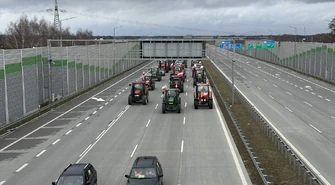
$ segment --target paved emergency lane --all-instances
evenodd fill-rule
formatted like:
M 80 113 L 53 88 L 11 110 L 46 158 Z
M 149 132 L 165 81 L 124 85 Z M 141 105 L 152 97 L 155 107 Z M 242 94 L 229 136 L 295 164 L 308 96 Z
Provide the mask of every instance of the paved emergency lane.
M 161 105 L 161 87 L 168 82 L 166 76 L 162 82 L 156 82 L 157 90 L 150 93 L 151 99 L 149 105 L 131 106 L 119 121 L 119 125 L 124 127 L 128 132 L 117 138 L 115 142 L 121 143 L 115 146 L 112 143 L 112 132 L 105 135 L 96 145 L 82 160 L 82 162 L 90 162 L 96 165 L 99 172 L 99 184 L 126 184 L 125 174 L 129 173 L 131 167 L 133 162 L 137 156 L 148 155 L 154 155 L 158 157 L 162 164 L 165 184 L 200 184 L 251 184 L 250 180 L 243 165 L 230 135 L 223 132 L 221 120 L 216 109 L 209 110 L 205 109 L 193 110 L 193 93 L 191 73 L 188 73 L 188 80 L 185 84 L 185 92 L 181 94 L 182 104 L 182 111 L 180 114 L 176 113 L 170 113 L 162 114 Z M 118 132 L 116 128 L 114 132 Z
M 335 128 L 333 115 L 335 114 L 334 95 L 331 88 L 322 86 L 322 83 L 309 82 L 304 80 L 301 76 L 291 75 L 293 73 L 285 71 L 278 72 L 279 67 L 273 67 L 271 74 L 271 65 L 243 57 L 235 57 L 236 61 L 235 70 L 236 73 L 235 84 L 252 102 L 287 138 L 329 182 L 335 182 L 335 179 L 331 172 L 335 170 L 334 167 L 335 161 L 333 157 L 335 150 L 335 138 L 333 134 Z M 231 79 L 231 64 L 226 55 L 222 55 L 214 63 Z
M 1 156 L 0 167 L 0 182 L 5 182 L 11 184 L 26 184 L 28 179 L 32 180 L 30 184 L 39 184 L 46 181 L 40 181 L 42 172 L 50 170 L 49 175 L 53 175 L 58 173 L 60 168 L 64 168 L 76 155 L 75 154 L 85 149 L 84 147 L 98 136 L 106 125 L 108 120 L 116 118 L 121 111 L 125 106 L 122 96 L 129 91 L 128 83 L 136 78 L 139 78 L 144 68 L 140 67 L 123 75 L 119 78 L 88 93 L 70 102 L 51 113 L 36 121 L 20 128 L 16 131 L 1 139 L 12 142 L 1 149 L 0 158 Z M 88 99 L 99 92 L 101 94 L 94 96 L 97 98 L 103 98 L 104 102 Z M 53 114 L 62 115 L 55 119 Z M 29 133 L 25 129 L 31 129 Z M 105 114 L 104 119 L 100 117 Z M 50 155 L 55 157 L 48 157 Z M 109 89 L 105 89 L 111 86 Z M 28 169 L 29 173 L 26 173 Z M 38 166 L 41 168 L 36 168 Z

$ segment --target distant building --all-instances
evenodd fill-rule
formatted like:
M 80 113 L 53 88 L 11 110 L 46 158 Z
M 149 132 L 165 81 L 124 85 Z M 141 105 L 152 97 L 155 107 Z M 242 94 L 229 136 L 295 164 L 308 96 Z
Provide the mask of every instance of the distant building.
M 193 39 L 193 36 L 191 35 L 186 35 L 185 34 L 184 39 Z

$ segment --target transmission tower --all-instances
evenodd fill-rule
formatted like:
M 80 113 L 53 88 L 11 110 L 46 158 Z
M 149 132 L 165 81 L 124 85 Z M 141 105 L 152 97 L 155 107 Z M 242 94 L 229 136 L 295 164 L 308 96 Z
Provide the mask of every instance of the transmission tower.
M 58 4 L 57 0 L 55 0 L 54 15 L 54 25 L 57 30 L 60 30 L 60 21 L 59 17 Z

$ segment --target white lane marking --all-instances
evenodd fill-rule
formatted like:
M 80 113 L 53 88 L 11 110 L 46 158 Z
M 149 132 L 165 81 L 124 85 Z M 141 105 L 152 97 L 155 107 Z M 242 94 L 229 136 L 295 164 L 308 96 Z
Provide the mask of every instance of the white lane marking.
M 125 88 L 128 89 L 128 87 Z
M 85 121 L 89 119 L 91 117 L 87 117 L 86 116 Z
M 113 97 L 116 98 L 118 96 L 116 95 Z
M 292 95 L 291 93 L 286 91 L 287 94 Z
M 266 79 L 262 79 L 266 82 L 268 81 Z
M 121 93 L 122 92 L 119 92 L 119 96 Z
M 313 105 L 305 101 L 304 102 L 304 103 L 312 107 L 313 107 Z
M 262 89 L 260 87 L 256 87 L 260 90 Z
M 117 117 L 120 117 L 124 112 L 125 111 L 121 111 L 118 115 Z
M 293 83 L 290 83 L 290 85 L 293 85 Z
M 187 83 L 189 81 L 187 78 Z
M 320 133 L 322 133 L 320 130 L 313 126 L 314 125 L 309 124 L 313 129 Z
M 256 77 L 260 77 L 256 74 L 255 75 Z
M 274 87 L 279 87 L 277 85 L 273 84 Z
M 334 119 L 335 119 L 335 116 L 330 116 Z
M 46 153 L 46 150 L 42 150 L 41 152 L 36 155 L 36 157 L 40 157 L 45 151 Z
M 7 181 L 2 181 L 1 180 L 0 185 L 2 185 Z
M 58 139 L 51 144 L 54 145 L 60 141 L 60 139 Z
M 238 172 L 242 182 L 242 185 L 248 185 L 247 181 L 242 169 L 242 165 L 240 164 L 235 150 L 232 143 L 233 143 L 230 137 L 229 138 L 229 133 L 225 123 L 224 119 L 222 115 L 222 113 L 220 113 L 218 108 L 218 104 L 214 95 L 214 93 L 213 92 L 214 105 L 218 116 L 225 136 L 229 146 L 229 151 L 230 151 L 232 155 Z M 217 68 L 221 71 L 218 67 Z M 222 72 L 221 72 L 222 74 L 224 73 Z
M 332 100 L 326 99 L 326 101 L 330 102 Z
M 267 122 L 284 141 L 300 158 L 301 160 L 305 162 L 308 167 L 313 171 L 314 171 L 319 178 L 328 185 L 331 185 L 327 179 L 315 168 L 297 148 L 281 133 L 267 117 L 252 103 L 238 87 L 235 88 L 241 93 L 241 94 L 255 109 Z M 224 74 L 222 70 L 211 60 L 210 60 L 212 64 L 216 66 L 216 67 L 227 80 L 231 82 L 231 81 L 226 74 Z M 218 111 L 217 111 L 218 113 L 220 112 Z M 247 184 L 246 181 L 245 184 Z M 229 150 L 232 151 L 234 150 Z M 242 174 L 244 175 L 243 172 Z
M 286 81 L 286 83 L 289 83 L 289 81 Z
M 187 96 L 187 92 L 186 91 L 185 96 Z
M 273 99 L 275 98 L 270 95 L 267 95 L 272 99 Z
M 99 109 L 101 110 L 103 107 L 102 105 Z
M 109 100 L 112 101 L 113 101 L 113 97 L 112 99 Z
M 135 153 L 136 150 L 138 146 L 138 143 L 133 150 L 131 155 L 130 156 L 131 159 Z
M 105 134 L 102 134 L 100 138 L 96 140 L 93 144 L 90 144 L 90 148 L 89 146 L 86 151 L 83 152 L 81 156 L 78 157 L 80 157 L 77 161 L 76 163 L 79 163 L 87 154 L 100 140 L 112 127 L 117 121 L 118 120 L 121 118 L 119 117 L 115 120 L 112 121 L 114 122 L 109 123 L 108 127 L 104 133 Z M 123 112 L 123 113 L 127 111 L 128 110 L 130 106 L 128 105 L 127 105 L 124 111 Z
M 292 110 L 285 106 L 285 110 L 286 109 L 291 112 L 294 112 Z
M 181 153 L 183 153 L 184 145 L 184 141 L 182 139 L 181 144 Z
M 313 93 L 312 91 L 311 94 L 315 95 L 314 91 Z
M 162 93 L 161 97 L 165 96 L 163 95 Z
M 2 152 L 8 148 L 12 146 L 25 138 L 39 130 L 44 127 L 48 125 L 59 118 L 70 112 L 80 106 L 92 99 L 94 97 L 100 94 L 114 86 L 119 83 L 131 76 L 138 72 L 139 71 L 143 70 L 146 66 L 151 65 L 154 61 L 147 64 L 141 68 L 126 76 L 108 87 L 99 92 L 85 100 L 77 105 L 73 107 L 67 111 L 58 116 L 44 124 L 32 131 L 28 133 L 22 137 L 17 140 L 16 140 L 10 144 L 0 150 L 0 152 Z M 106 106 L 108 103 L 107 101 L 107 103 Z
M 250 80 L 249 83 L 252 83 Z
M 157 108 L 159 104 L 158 103 L 155 107 L 156 110 Z
M 295 87 L 298 87 L 298 85 L 295 85 Z
M 70 130 L 64 134 L 67 135 L 71 133 L 72 131 L 73 130 Z
M 188 85 L 186 85 L 186 88 L 188 88 Z
M 187 102 L 185 102 L 185 109 L 187 106 Z
M 149 119 L 146 125 L 146 127 L 148 127 L 150 122 L 152 121 Z
M 79 157 L 82 157 L 92 146 L 92 144 L 90 144 L 80 155 Z
M 97 136 L 96 140 L 100 138 L 104 133 L 106 130 L 104 130 Z
M 79 123 L 75 126 L 78 127 L 83 123 Z
M 97 113 L 97 111 L 95 111 L 94 110 L 93 115 Z
M 319 98 L 324 98 L 322 96 L 318 95 Z
M 183 124 L 187 123 L 186 122 L 186 117 L 184 117 L 183 120 Z
M 106 105 L 110 102 L 106 102 L 105 105 Z
M 25 163 L 25 164 L 20 167 L 20 168 L 15 171 L 16 173 L 21 171 L 23 169 L 29 164 L 27 163 Z
M 125 90 L 122 90 L 123 93 Z
M 300 87 L 301 90 L 304 90 L 302 89 L 304 88 Z
M 309 92 L 309 90 L 305 89 L 306 92 Z

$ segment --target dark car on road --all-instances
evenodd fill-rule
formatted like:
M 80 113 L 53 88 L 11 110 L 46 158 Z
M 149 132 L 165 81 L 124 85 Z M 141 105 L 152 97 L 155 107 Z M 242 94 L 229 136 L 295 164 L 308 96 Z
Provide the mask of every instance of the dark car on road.
M 125 175 L 126 178 L 128 178 L 127 183 L 129 185 L 163 185 L 163 172 L 161 164 L 156 156 L 141 156 L 136 158 L 134 162 L 131 170 L 129 174 L 130 175 Z
M 76 185 L 97 185 L 97 172 L 93 165 L 89 163 L 80 163 L 76 164 L 71 164 L 63 170 L 62 174 L 60 176 L 57 180 L 56 182 L 52 182 L 52 185 L 69 185 L 67 184 Z

